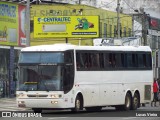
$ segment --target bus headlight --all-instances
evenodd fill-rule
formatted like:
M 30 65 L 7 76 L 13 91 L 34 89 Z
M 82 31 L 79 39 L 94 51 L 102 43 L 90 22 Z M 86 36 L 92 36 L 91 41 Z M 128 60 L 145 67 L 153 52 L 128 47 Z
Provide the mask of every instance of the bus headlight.
M 52 104 L 58 104 L 58 101 L 51 101 Z
M 24 97 L 24 94 L 16 94 L 17 97 Z
M 25 102 L 26 101 L 18 101 L 18 107 L 22 107 L 22 108 L 26 107 Z
M 55 94 L 50 96 L 52 97 L 50 98 L 61 98 L 63 96 L 60 94 Z
M 24 104 L 26 102 L 22 101 L 18 101 L 18 104 Z

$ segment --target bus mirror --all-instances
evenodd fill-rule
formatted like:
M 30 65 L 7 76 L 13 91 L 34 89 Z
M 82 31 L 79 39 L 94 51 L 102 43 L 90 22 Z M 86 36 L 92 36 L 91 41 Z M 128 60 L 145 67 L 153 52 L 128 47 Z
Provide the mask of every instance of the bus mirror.
M 14 69 L 19 69 L 18 66 L 18 64 L 14 64 Z
M 3 88 L 1 88 L 0 91 L 1 93 L 3 90 Z
M 13 80 L 16 81 L 17 81 L 16 71 L 15 73 L 14 71 L 13 76 Z

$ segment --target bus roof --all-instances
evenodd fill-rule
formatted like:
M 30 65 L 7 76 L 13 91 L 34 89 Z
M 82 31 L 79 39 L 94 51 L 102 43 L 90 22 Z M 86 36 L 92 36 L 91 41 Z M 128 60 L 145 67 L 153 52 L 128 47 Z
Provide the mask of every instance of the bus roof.
M 104 50 L 115 51 L 119 50 L 117 51 L 151 51 L 150 47 L 148 46 L 80 46 L 68 44 L 54 44 L 52 45 L 44 45 L 34 46 L 23 48 L 21 51 L 23 52 L 24 51 L 28 52 L 26 51 L 30 52 L 28 51 L 32 52 L 30 51 L 39 51 L 43 52 L 46 51 L 59 51 L 74 50 L 91 50 L 102 51 Z

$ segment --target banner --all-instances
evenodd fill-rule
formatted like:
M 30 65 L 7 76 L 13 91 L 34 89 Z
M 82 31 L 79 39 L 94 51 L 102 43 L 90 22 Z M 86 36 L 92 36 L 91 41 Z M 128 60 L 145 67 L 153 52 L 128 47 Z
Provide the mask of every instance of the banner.
M 25 6 L 23 5 L 19 5 L 7 2 L 0 2 L 0 45 L 17 46 L 25 46 L 25 45 L 24 41 L 26 40 L 25 31 Z
M 21 46 L 26 46 L 26 6 L 22 5 L 19 5 L 18 11 L 19 19 L 19 36 L 18 45 Z
M 9 45 L 17 46 L 18 34 L 18 15 L 17 17 L 18 13 L 18 5 L 9 3 L 1 2 L 0 3 L 0 44 Z
M 160 31 L 160 19 L 150 17 L 149 20 L 149 29 L 156 30 Z
M 53 17 L 34 17 L 34 37 L 36 38 L 40 38 L 59 37 L 63 38 L 70 37 L 81 37 L 79 38 L 86 37 L 91 37 L 89 38 L 99 37 L 99 16 L 55 16 Z

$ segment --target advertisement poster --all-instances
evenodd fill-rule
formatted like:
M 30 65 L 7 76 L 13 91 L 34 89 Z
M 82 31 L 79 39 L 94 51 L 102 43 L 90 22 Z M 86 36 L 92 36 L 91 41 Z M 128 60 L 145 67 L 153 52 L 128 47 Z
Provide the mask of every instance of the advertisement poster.
M 18 14 L 19 16 L 19 43 L 18 41 L 19 46 L 26 46 L 26 27 L 25 29 L 26 25 L 25 27 L 26 23 L 26 16 L 25 18 L 26 14 L 26 6 L 20 5 L 19 6 Z
M 98 37 L 99 35 L 99 16 L 55 16 L 53 17 L 34 17 L 34 37 L 37 38 L 57 37 L 65 37 L 63 38 L 70 37 L 91 37 L 89 38 Z
M 19 5 L 7 2 L 0 2 L 0 45 L 13 46 L 24 46 L 25 44 L 25 42 L 24 42 L 26 38 L 25 35 L 25 6 L 21 5 Z
M 17 46 L 18 34 L 18 16 L 17 18 L 18 12 L 18 5 L 14 4 L 7 3 L 3 2 L 0 2 L 0 44 L 3 45 L 10 45 Z

